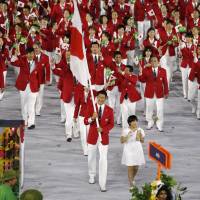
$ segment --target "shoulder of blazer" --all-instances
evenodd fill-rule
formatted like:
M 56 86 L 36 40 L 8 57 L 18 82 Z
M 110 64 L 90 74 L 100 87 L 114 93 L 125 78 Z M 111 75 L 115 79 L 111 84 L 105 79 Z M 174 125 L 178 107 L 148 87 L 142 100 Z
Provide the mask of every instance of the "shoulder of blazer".
M 105 109 L 104 107 L 106 113 L 108 111 L 113 111 L 113 109 L 109 106 L 106 104 L 105 105 Z

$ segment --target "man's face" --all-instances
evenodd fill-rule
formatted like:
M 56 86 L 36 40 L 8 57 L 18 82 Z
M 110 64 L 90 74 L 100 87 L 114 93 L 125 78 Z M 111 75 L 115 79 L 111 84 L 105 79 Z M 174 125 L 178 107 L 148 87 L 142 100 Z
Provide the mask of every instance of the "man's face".
M 119 28 L 118 31 L 118 33 L 121 37 L 124 33 L 124 28 Z
M 99 94 L 97 97 L 97 101 L 99 105 L 103 105 L 104 104 L 106 100 L 106 96 L 103 94 Z
M 121 63 L 121 61 L 122 59 L 120 54 L 118 54 L 115 56 L 115 60 L 117 64 Z
M 173 26 L 171 23 L 167 23 L 166 26 L 167 31 L 168 30 L 172 30 Z
M 40 54 L 41 50 L 39 46 L 37 45 L 33 45 L 34 51 L 34 52 L 36 55 Z
M 131 74 L 130 70 L 127 66 L 124 71 L 126 75 L 127 73 L 128 75 Z
M 91 48 L 92 54 L 98 54 L 99 50 L 99 45 L 97 44 L 93 44 Z
M 34 52 L 29 52 L 28 54 L 27 52 L 27 56 L 28 60 L 33 60 L 34 58 Z
M 41 22 L 42 26 L 45 27 L 46 27 L 48 23 L 47 20 L 42 19 Z
M 113 20 L 117 19 L 118 15 L 117 12 L 112 12 L 112 18 Z
M 186 37 L 186 42 L 188 43 L 192 43 L 193 38 L 189 37 Z
M 199 33 L 198 28 L 194 27 L 192 29 L 192 34 L 194 35 L 198 35 Z
M 151 59 L 151 63 L 154 68 L 156 68 L 158 65 L 158 59 L 156 57 L 152 57 Z

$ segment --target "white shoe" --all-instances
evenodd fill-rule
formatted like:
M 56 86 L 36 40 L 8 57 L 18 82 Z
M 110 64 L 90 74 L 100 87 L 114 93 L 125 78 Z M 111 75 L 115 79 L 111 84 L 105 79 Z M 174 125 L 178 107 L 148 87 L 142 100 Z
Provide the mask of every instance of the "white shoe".
M 66 119 L 61 119 L 60 121 L 61 123 L 65 123 Z
M 150 122 L 148 122 L 147 129 L 148 130 L 149 130 L 153 127 L 154 123 Z
M 195 114 L 196 112 L 196 106 L 192 106 L 192 114 Z
M 200 120 L 200 111 L 197 111 L 196 115 L 197 113 L 197 119 Z
M 89 180 L 89 184 L 95 184 L 95 178 L 91 176 L 90 176 Z
M 106 190 L 107 192 L 106 187 L 100 187 L 100 191 L 102 192 L 106 192 Z

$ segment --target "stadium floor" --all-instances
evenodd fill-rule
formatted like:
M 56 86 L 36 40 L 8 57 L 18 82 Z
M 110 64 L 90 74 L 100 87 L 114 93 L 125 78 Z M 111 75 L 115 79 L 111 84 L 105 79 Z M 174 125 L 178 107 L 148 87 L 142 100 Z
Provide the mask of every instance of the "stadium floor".
M 23 190 L 30 188 L 35 188 L 40 190 L 44 195 L 44 200 L 86 200 L 90 199 L 101 200 L 128 200 L 130 196 L 128 189 L 127 171 L 126 167 L 121 165 L 122 147 L 119 140 L 121 128 L 116 125 L 110 134 L 110 143 L 108 155 L 108 170 L 107 187 L 108 191 L 105 193 L 100 193 L 98 184 L 88 185 L 87 164 L 87 158 L 82 155 L 80 139 L 73 139 L 72 143 L 65 142 L 64 125 L 60 123 L 60 109 L 58 95 L 55 85 L 45 88 L 44 106 L 40 117 L 36 117 L 36 129 L 26 131 L 25 144 L 25 160 L 25 180 Z M 146 166 L 141 168 L 136 178 L 137 185 L 141 185 L 154 179 L 156 175 L 156 164 L 148 159 L 147 152 L 148 142 L 153 140 L 167 148 L 173 155 L 172 169 L 166 172 L 173 176 L 184 185 L 188 187 L 188 191 L 182 199 L 200 200 L 200 175 L 199 171 L 200 155 L 200 147 L 199 143 L 200 139 L 200 122 L 191 112 L 190 104 L 182 97 L 180 77 L 180 72 L 176 72 L 175 77 L 176 81 L 172 83 L 170 94 L 169 98 L 165 102 L 165 118 L 164 133 L 159 133 L 156 128 L 146 132 L 146 139 L 144 145 L 144 150 L 146 158 Z M 14 85 L 13 72 L 9 70 L 8 77 L 8 86 L 3 100 L 0 104 L 0 119 L 20 119 L 20 101 L 18 91 L 12 86 Z M 145 129 L 146 125 L 142 110 L 144 105 L 141 101 L 137 106 L 137 114 L 139 118 L 141 127 Z

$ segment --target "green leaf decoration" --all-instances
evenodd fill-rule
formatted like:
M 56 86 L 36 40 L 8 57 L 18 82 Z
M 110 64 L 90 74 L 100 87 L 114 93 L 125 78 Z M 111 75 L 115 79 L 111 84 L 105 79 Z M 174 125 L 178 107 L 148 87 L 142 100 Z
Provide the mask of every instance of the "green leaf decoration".
M 187 28 L 186 30 L 186 27 L 182 26 L 178 28 L 179 32 L 182 33 L 186 32 Z

